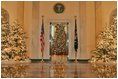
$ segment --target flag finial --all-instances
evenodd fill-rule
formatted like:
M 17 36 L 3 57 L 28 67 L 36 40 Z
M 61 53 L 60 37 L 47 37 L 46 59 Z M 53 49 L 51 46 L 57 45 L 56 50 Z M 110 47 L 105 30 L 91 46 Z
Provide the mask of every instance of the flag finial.
M 44 17 L 45 16 L 42 16 L 42 20 Z
M 75 16 L 75 20 L 76 18 L 78 16 Z

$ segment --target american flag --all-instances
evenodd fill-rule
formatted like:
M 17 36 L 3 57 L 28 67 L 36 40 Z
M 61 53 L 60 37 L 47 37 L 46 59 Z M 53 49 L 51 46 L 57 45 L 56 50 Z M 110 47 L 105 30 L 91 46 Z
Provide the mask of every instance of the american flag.
M 41 47 L 41 52 L 43 53 L 44 51 L 44 45 L 45 47 L 44 38 L 44 25 L 43 20 L 42 18 L 42 22 L 41 33 L 40 37 Z M 42 55 L 43 55 L 43 54 L 42 54 Z

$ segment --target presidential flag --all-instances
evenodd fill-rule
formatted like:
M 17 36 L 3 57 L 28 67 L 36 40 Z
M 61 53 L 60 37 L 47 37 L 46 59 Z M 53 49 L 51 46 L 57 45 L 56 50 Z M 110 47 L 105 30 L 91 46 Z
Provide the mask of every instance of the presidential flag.
M 76 17 L 75 20 L 75 33 L 74 44 L 74 48 L 77 53 L 78 45 L 78 39 L 77 32 L 77 28 Z

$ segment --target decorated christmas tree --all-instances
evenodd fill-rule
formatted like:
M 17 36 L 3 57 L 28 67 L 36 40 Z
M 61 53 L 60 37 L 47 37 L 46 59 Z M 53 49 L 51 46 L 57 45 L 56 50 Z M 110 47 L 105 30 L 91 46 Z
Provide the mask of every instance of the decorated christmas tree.
M 64 30 L 64 26 L 63 25 L 61 26 L 57 24 L 55 34 L 53 40 L 52 38 L 53 42 L 51 50 L 52 54 L 60 55 L 65 54 L 67 53 L 66 42 L 66 34 Z
M 9 38 L 8 40 L 9 36 L 9 23 L 6 21 L 1 21 L 1 60 L 9 60 L 9 55 L 10 51 L 6 50 L 9 48 Z
M 109 26 L 105 27 L 104 31 L 99 34 L 99 36 L 96 48 L 94 51 L 92 51 L 94 55 L 92 57 L 91 62 L 95 62 L 99 61 L 106 62 L 116 62 L 117 58 L 117 16 L 114 16 L 112 21 L 114 22 Z
M 28 60 L 27 52 L 26 43 L 25 41 L 26 37 L 25 32 L 23 32 L 23 28 L 22 27 L 18 22 L 19 21 L 15 21 L 11 27 L 10 25 L 10 30 L 9 37 L 10 35 L 9 40 L 9 47 L 10 45 L 9 50 L 11 54 L 10 55 L 10 59 L 12 59 L 16 61 L 23 61 Z

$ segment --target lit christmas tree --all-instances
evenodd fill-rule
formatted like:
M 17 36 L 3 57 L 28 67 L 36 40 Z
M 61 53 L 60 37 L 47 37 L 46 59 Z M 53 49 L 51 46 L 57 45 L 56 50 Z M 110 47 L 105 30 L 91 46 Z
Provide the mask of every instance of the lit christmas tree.
M 7 54 L 11 53 L 7 50 L 9 47 L 9 38 L 8 40 L 9 36 L 9 30 L 10 32 L 9 27 L 10 27 L 9 22 L 9 15 L 7 11 L 5 9 L 1 8 L 1 60 L 4 61 L 2 60 L 8 61 L 9 59 L 9 55 Z
M 63 55 L 67 54 L 66 39 L 67 41 L 66 36 L 66 34 L 64 30 L 64 27 L 66 26 L 61 25 L 63 26 L 57 25 L 56 28 L 55 34 L 53 40 L 52 38 L 53 42 L 51 50 L 51 54 L 60 55 L 65 54 Z
M 26 38 L 25 33 L 24 33 L 21 25 L 16 21 L 15 21 L 11 27 L 10 25 L 10 30 L 9 37 L 10 35 L 9 40 L 9 44 L 10 48 L 9 46 L 10 55 L 10 59 L 13 59 L 15 61 L 23 61 L 28 60 L 27 52 L 25 40 Z
M 112 22 L 113 20 L 113 24 L 112 24 L 109 26 L 105 27 L 104 31 L 100 33 L 96 48 L 96 50 L 92 51 L 94 54 L 94 56 L 92 56 L 91 62 L 101 61 L 104 62 L 116 62 L 117 58 L 117 16 L 114 16 Z
M 9 38 L 8 40 L 9 36 L 9 23 L 6 21 L 1 21 L 1 60 L 9 60 L 9 55 L 10 51 L 6 50 L 9 48 Z

